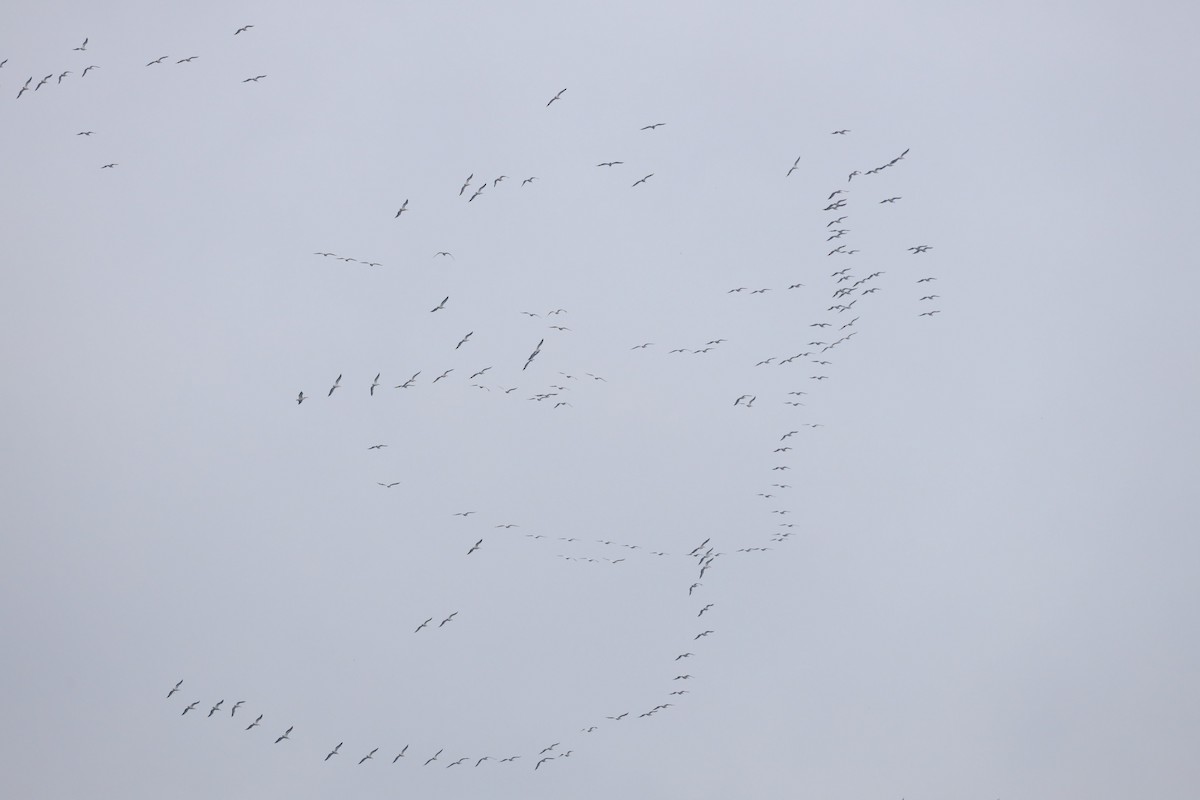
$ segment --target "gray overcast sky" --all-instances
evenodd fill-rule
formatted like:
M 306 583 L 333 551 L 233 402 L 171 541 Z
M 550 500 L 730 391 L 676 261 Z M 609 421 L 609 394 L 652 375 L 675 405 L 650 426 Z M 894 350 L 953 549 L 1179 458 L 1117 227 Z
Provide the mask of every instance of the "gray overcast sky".
M 0 681 L 8 688 L 0 732 L 3 797 L 438 797 L 1187 798 L 1200 778 L 1197 613 L 1197 198 L 1196 12 L 1189 3 L 1101 3 L 638 3 L 205 3 L 6 3 L 0 18 L 0 129 L 4 267 L 0 274 L 3 458 L 0 462 Z

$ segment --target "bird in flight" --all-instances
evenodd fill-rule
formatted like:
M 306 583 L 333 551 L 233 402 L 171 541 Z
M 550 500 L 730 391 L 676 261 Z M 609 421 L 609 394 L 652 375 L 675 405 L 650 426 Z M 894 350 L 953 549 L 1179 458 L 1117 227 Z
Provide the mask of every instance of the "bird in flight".
M 57 83 L 61 85 L 63 78 L 72 73 L 69 71 L 65 71 L 58 75 Z
M 393 764 L 397 762 L 401 758 L 404 756 L 409 746 L 406 744 L 405 746 L 398 754 L 393 760 Z
M 467 342 L 473 334 L 473 331 L 465 335 L 458 343 L 455 348 L 456 350 L 460 348 L 463 344 Z
M 376 748 L 371 751 L 358 762 L 359 765 L 361 765 L 367 760 L 372 759 L 374 754 L 380 748 Z
M 435 383 L 448 376 L 448 375 L 455 370 L 452 368 L 447 370 L 433 380 L 432 383 Z
M 834 135 L 842 135 L 847 134 L 851 131 L 848 129 L 843 129 L 839 130 L 836 130 L 831 133 Z
M 426 627 L 434 618 L 428 618 L 415 629 L 414 633 L 418 632 L 422 629 Z
M 893 203 L 903 198 L 899 196 L 895 196 L 880 201 L 880 204 L 887 203 Z
M 150 66 L 153 65 L 158 64 L 165 60 L 169 56 L 162 56 L 157 59 L 147 63 L 146 66 Z
M 180 680 L 168 694 L 167 696 L 168 700 L 174 694 L 178 692 L 184 680 Z
M 342 376 L 340 373 L 333 385 L 329 391 L 326 397 L 330 397 L 336 389 L 340 387 L 340 383 Z
M 277 744 L 284 740 L 289 739 L 294 726 L 290 726 L 282 735 L 275 740 L 276 745 Z
M 467 554 L 468 556 L 474 552 L 479 549 L 483 541 L 482 537 L 481 539 L 476 542 L 469 550 Z
M 400 484 L 400 482 L 396 482 L 388 483 L 377 482 L 377 486 L 378 485 L 387 489 L 393 488 L 395 486 Z
M 925 252 L 931 249 L 931 246 L 927 245 L 920 245 L 918 246 L 906 248 L 911 252 L 915 254 Z
M 425 762 L 425 766 L 431 763 L 437 759 L 439 755 L 443 752 L 444 748 L 442 748 L 429 759 Z
M 785 176 L 786 177 L 790 176 L 797 168 L 798 170 L 798 164 L 802 157 L 798 156 L 791 167 L 789 169 Z
M 401 388 L 406 389 L 411 387 L 415 380 L 422 372 L 418 371 L 404 383 L 393 388 Z
M 454 612 L 446 618 L 439 624 L 439 628 L 443 626 L 454 619 L 458 612 Z
M 380 385 L 379 380 L 381 373 L 378 373 L 375 377 L 369 389 L 369 395 L 373 397 L 374 389 Z
M 555 101 L 560 99 L 562 95 L 566 90 L 566 88 L 561 90 L 553 97 L 550 100 L 546 105 L 548 107 Z
M 464 193 L 466 188 L 470 185 L 470 183 L 473 178 L 473 173 L 471 173 L 464 182 L 464 183 L 460 189 L 459 196 L 460 196 Z
M 340 748 L 345 742 L 339 742 L 337 746 L 329 753 L 326 756 L 324 760 L 327 761 L 333 756 L 337 754 Z
M 211 717 L 220 707 L 224 703 L 223 699 L 215 704 L 210 710 L 208 716 Z
M 236 712 L 240 706 L 244 705 L 245 701 L 238 701 L 231 707 L 231 717 L 235 715 Z
M 17 99 L 19 99 L 23 93 L 29 90 L 29 85 L 32 80 L 32 75 L 25 83 L 22 88 L 18 91 Z
M 654 173 L 650 173 L 642 178 L 635 182 L 632 186 L 635 187 L 640 184 L 645 183 L 648 179 L 654 175 Z
M 608 162 L 602 162 L 596 165 L 598 167 L 608 167 L 625 164 L 623 161 L 610 161 Z
M 538 179 L 537 176 L 532 176 L 524 180 L 523 180 L 521 185 L 523 186 L 532 182 Z
M 198 58 L 197 56 L 190 57 L 178 60 L 177 63 L 178 64 L 188 63 Z
M 297 400 L 297 404 L 301 404 L 305 399 L 307 399 L 302 390 L 298 395 Z
M 644 131 L 649 130 L 653 130 L 666 124 L 661 122 L 642 127 L 640 130 Z
M 921 316 L 928 316 L 932 317 L 935 314 L 940 313 L 940 310 L 931 310 L 933 311 L 925 312 L 918 315 Z
M 430 313 L 435 312 L 444 308 L 450 296 L 446 296 L 439 304 L 432 309 Z
M 644 349 L 655 344 L 652 342 L 649 342 L 633 347 L 630 349 Z
M 235 31 L 234 35 L 237 35 L 250 29 L 254 27 L 254 25 L 246 25 L 241 27 Z
M 74 48 L 74 51 L 85 51 L 89 40 L 88 38 L 85 38 L 82 43 L 79 47 Z
M 249 730 L 259 725 L 264 715 L 260 714 L 245 730 Z
M 448 251 L 437 251 L 434 257 L 445 256 L 451 257 L 453 260 L 454 258 L 453 254 Z
M 81 74 L 81 77 L 85 76 L 90 70 L 98 68 L 98 65 L 90 65 L 85 68 Z
M 394 218 L 399 218 L 407 209 L 409 201 L 410 200 L 406 199 L 403 204 L 401 208 L 397 211 Z
M 35 86 L 34 90 L 35 92 L 40 89 L 42 85 L 46 84 L 49 80 L 54 75 L 52 74 L 46 76 Z
M 369 447 L 368 446 L 368 450 L 376 450 L 384 448 L 388 446 L 387 444 L 377 444 Z
M 257 75 L 259 76 L 250 77 L 242 81 L 243 83 L 250 82 L 257 82 L 263 78 L 267 77 L 267 75 Z
M 194 701 L 185 708 L 182 713 L 181 716 L 196 708 L 199 701 Z

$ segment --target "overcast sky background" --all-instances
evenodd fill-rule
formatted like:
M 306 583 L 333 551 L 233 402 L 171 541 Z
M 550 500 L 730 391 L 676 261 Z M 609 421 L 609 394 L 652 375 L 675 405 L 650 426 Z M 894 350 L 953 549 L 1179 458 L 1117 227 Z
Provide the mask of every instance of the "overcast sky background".
M 446 797 L 1179 798 L 1195 796 L 1200 705 L 1197 614 L 1197 203 L 1195 10 L 1185 3 L 1087 3 L 641 3 L 353 3 L 8 3 L 0 12 L 0 170 L 4 268 L 0 273 L 3 441 L 0 580 L 2 796 L 10 797 Z M 871 288 L 849 312 L 828 311 L 843 268 Z M 718 554 L 690 597 L 700 564 L 685 555 L 707 538 Z M 28 76 L 49 83 L 14 99 Z M 822 212 L 838 188 L 846 207 Z

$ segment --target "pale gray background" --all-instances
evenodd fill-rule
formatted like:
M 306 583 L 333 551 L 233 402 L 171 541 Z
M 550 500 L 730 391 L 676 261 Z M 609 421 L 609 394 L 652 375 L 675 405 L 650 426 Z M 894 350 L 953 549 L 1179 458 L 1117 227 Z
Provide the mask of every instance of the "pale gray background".
M 3 270 L 0 274 L 3 446 L 0 498 L 1 795 L 16 798 L 397 797 L 1188 798 L 1197 786 L 1196 351 L 1196 13 L 1190 3 L 722 3 L 718 2 L 289 4 L 8 2 L 0 12 Z M 852 257 L 826 257 L 826 195 L 908 148 L 905 161 L 849 185 Z M 802 351 L 854 315 L 859 335 L 825 356 L 833 365 L 752 366 Z M 828 313 L 834 270 L 849 266 L 881 288 L 846 314 Z M 721 555 L 689 599 L 696 563 L 681 556 L 709 536 Z M 470 204 L 456 193 L 467 174 L 510 177 Z M 539 750 L 556 741 L 575 753 L 532 770 Z M 26 77 L 74 73 L 14 100 Z M 458 610 L 453 624 L 412 634 L 417 623 Z M 385 265 L 375 268 L 311 255 L 325 250 Z M 784 508 L 794 537 L 769 543 Z M 526 399 L 556 383 L 568 388 L 550 402 Z M 755 496 L 776 481 L 795 485 L 769 501 Z M 517 755 L 515 764 L 472 766 L 478 757 Z M 782 404 L 790 390 L 810 391 L 803 409 Z M 667 354 L 727 338 L 710 354 Z M 677 705 L 646 720 L 636 715 L 670 699 Z M 465 378 L 491 364 L 480 391 Z M 794 427 L 791 453 L 771 452 Z

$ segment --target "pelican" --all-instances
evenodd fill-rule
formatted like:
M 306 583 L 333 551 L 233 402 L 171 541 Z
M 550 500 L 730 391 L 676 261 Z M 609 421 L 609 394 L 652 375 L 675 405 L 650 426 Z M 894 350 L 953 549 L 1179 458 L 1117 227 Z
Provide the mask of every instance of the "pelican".
M 260 714 L 245 730 L 249 730 L 259 725 L 264 715 Z
M 458 612 L 456 611 L 450 615 L 439 624 L 439 628 L 443 626 L 454 619 Z
M 256 26 L 252 25 L 246 25 L 241 27 L 235 31 L 234 35 L 237 35 L 243 32 L 247 31 Z
M 443 309 L 448 301 L 449 297 L 450 296 L 446 296 L 439 304 L 432 309 L 430 313 L 432 313 L 437 311 Z
M 393 760 L 394 765 L 398 760 L 404 756 L 409 746 L 406 744 L 405 746 L 398 754 Z
M 147 63 L 146 66 L 149 66 L 161 63 L 164 60 L 169 56 L 162 56 L 157 59 Z
M 635 187 L 640 184 L 645 183 L 648 179 L 654 175 L 654 173 L 650 173 L 642 178 L 635 182 L 632 186 Z
M 215 704 L 210 710 L 208 716 L 211 717 L 220 707 L 224 703 L 223 699 Z
M 242 83 L 251 82 L 257 82 L 263 78 L 267 77 L 267 75 L 256 75 L 258 76 L 251 77 L 243 80 Z
M 333 392 L 340 386 L 340 382 L 343 377 L 340 373 L 334 384 L 328 392 L 327 397 L 332 396 Z
M 331 752 L 326 755 L 324 760 L 327 761 L 333 756 L 337 754 L 340 748 L 344 742 L 340 742 Z
M 284 740 L 289 739 L 294 726 L 291 726 L 279 737 L 275 741 L 276 745 L 277 744 Z
M 482 537 L 481 539 L 476 542 L 470 549 L 467 554 L 468 556 L 474 552 L 479 549 L 483 541 Z
M 85 38 L 80 46 L 73 49 L 75 51 L 86 51 L 86 47 L 88 43 L 89 39 Z
M 406 199 L 403 204 L 400 208 L 396 213 L 394 218 L 399 218 L 407 209 L 409 201 L 410 200 Z
M 426 627 L 434 618 L 428 618 L 415 629 L 414 633 L 418 632 L 422 629 Z
M 240 706 L 244 705 L 245 701 L 238 701 L 231 707 L 231 717 L 235 715 L 236 712 Z
M 548 108 L 552 103 L 561 98 L 562 94 L 567 90 L 565 88 L 561 90 L 553 97 L 550 100 L 550 101 L 546 104 Z
M 359 765 L 361 765 L 367 760 L 371 760 L 379 748 L 377 747 L 371 751 L 358 762 Z
M 789 170 L 785 176 L 786 177 L 790 176 L 797 168 L 798 170 L 798 164 L 801 159 L 801 156 L 798 156 Z
M 183 711 L 181 715 L 184 715 L 197 707 L 199 701 L 194 701 L 186 707 Z
M 167 696 L 168 700 L 174 693 L 178 692 L 184 680 L 180 680 L 168 694 Z
M 649 130 L 653 130 L 666 124 L 661 122 L 642 127 L 640 130 L 644 131 Z
M 374 390 L 376 388 L 380 385 L 379 380 L 381 373 L 378 372 L 369 388 L 370 396 L 373 396 Z

